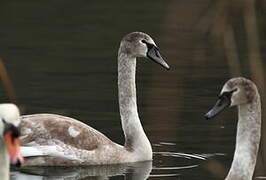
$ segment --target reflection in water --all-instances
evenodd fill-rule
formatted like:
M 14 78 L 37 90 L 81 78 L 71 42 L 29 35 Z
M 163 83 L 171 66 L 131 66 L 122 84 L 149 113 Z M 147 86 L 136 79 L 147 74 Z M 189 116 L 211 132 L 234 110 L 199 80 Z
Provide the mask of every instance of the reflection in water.
M 148 178 L 150 173 L 152 169 L 152 164 L 151 160 L 146 162 L 132 163 L 127 164 L 113 165 L 94 166 L 82 167 L 37 167 L 23 167 L 23 169 L 18 169 L 11 172 L 11 180 L 22 180 L 26 179 L 35 180 L 39 180 L 43 179 L 48 180 L 72 180 L 85 179 L 83 178 L 90 179 L 108 179 L 113 176 L 120 176 L 125 177 L 122 179 L 133 180 L 144 180 Z
M 210 175 L 207 173 L 204 175 L 199 176 L 199 172 L 207 168 L 211 171 L 213 171 L 214 165 L 215 160 L 210 160 L 214 157 L 221 156 L 225 156 L 222 154 L 192 154 L 172 152 L 154 152 L 154 158 L 153 162 L 144 162 L 134 163 L 115 165 L 93 166 L 83 167 L 25 167 L 18 169 L 14 169 L 11 174 L 11 180 L 22 180 L 26 179 L 37 180 L 41 179 L 52 180 L 56 180 L 61 179 L 65 180 L 92 179 L 99 179 L 120 178 L 130 180 L 140 180 L 156 178 L 170 178 L 189 179 L 195 177 L 193 176 L 210 179 Z M 223 169 L 219 177 L 223 177 L 224 173 Z M 215 170 L 215 176 L 217 176 L 217 167 Z
M 151 0 L 141 1 L 141 6 L 135 1 L 110 1 L 106 0 L 74 1 L 63 2 L 57 1 L 7 1 L 1 1 L 0 56 L 4 59 L 17 93 L 18 102 L 22 103 L 26 114 L 45 112 L 56 113 L 77 118 L 101 131 L 116 142 L 123 142 L 118 111 L 116 81 L 116 48 L 121 37 L 125 34 L 134 30 L 141 30 L 149 33 L 158 41 L 166 59 L 173 68 L 167 73 L 161 72 L 155 65 L 153 69 L 145 67 L 144 61 L 138 69 L 138 100 L 142 122 L 147 135 L 152 143 L 168 141 L 163 148 L 153 145 L 154 152 L 212 153 L 219 152 L 227 155 L 213 160 L 206 159 L 206 164 L 190 169 L 161 172 L 153 171 L 151 176 L 159 175 L 162 180 L 161 174 L 180 174 L 180 179 L 222 179 L 226 174 L 232 160 L 235 142 L 236 119 L 233 111 L 224 113 L 215 120 L 206 122 L 203 117 L 204 113 L 214 101 L 221 83 L 234 76 L 245 76 L 255 80 L 260 90 L 264 94 L 265 79 L 264 75 L 265 65 L 265 36 L 261 36 L 265 25 L 265 2 L 256 0 L 258 7 L 254 7 L 254 0 L 240 2 L 235 0 L 200 1 L 196 0 L 186 1 L 157 1 Z M 178 167 L 185 159 L 168 156 L 154 155 L 153 167 Z M 265 177 L 266 131 L 262 127 L 261 155 L 258 159 L 258 164 L 263 168 L 258 168 Z M 7 100 L 4 90 L 0 88 L 0 96 L 2 101 Z M 262 95 L 262 103 L 266 95 Z M 252 4 L 243 6 L 246 2 Z
M 219 155 L 217 154 L 191 154 L 172 152 L 154 152 L 154 159 L 153 161 L 154 165 L 152 168 L 152 161 L 133 163 L 114 165 L 93 166 L 83 167 L 26 167 L 15 169 L 11 172 L 11 180 L 22 180 L 26 179 L 37 180 L 41 179 L 52 180 L 57 180 L 61 179 L 65 180 L 92 179 L 108 179 L 113 177 L 125 179 L 130 180 L 144 180 L 148 178 L 185 178 L 189 178 L 193 176 L 198 171 L 192 171 L 192 174 L 188 174 L 184 177 L 184 172 L 198 168 L 199 171 L 202 164 L 210 158 Z

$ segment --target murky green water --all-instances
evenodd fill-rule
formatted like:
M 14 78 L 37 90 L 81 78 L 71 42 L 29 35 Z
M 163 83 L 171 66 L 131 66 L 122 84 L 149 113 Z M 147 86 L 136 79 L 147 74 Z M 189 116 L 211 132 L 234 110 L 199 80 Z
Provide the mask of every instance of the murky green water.
M 145 130 L 153 146 L 155 160 L 151 163 L 139 163 L 126 165 L 65 169 L 56 168 L 28 169 L 19 173 L 27 179 L 142 179 L 148 178 L 153 179 L 222 179 L 230 166 L 234 150 L 236 123 L 236 110 L 228 110 L 213 120 L 207 122 L 203 117 L 204 113 L 212 106 L 224 82 L 231 77 L 228 62 L 208 30 L 211 23 L 212 14 L 204 13 L 209 7 L 210 2 L 206 0 L 174 1 L 153 0 L 141 1 L 109 1 L 105 0 L 75 1 L 58 0 L 54 1 L 36 1 L 32 0 L 22 1 L 5 1 L 0 2 L 0 56 L 4 61 L 17 93 L 17 101 L 23 110 L 23 114 L 42 113 L 56 113 L 76 118 L 104 133 L 114 141 L 123 144 L 123 134 L 120 123 L 118 111 L 117 80 L 117 51 L 121 37 L 132 31 L 142 31 L 151 35 L 155 40 L 167 62 L 171 67 L 171 71 L 166 71 L 155 64 L 146 60 L 139 60 L 137 70 L 137 85 L 139 113 Z M 241 72 L 247 77 L 251 77 L 245 51 L 240 49 L 240 58 L 244 59 L 241 64 Z M 9 100 L 3 87 L 0 92 L 2 103 Z M 13 179 L 18 179 L 18 172 L 13 171 Z M 240 24 L 238 36 L 244 33 Z M 239 43 L 245 42 L 245 37 L 236 37 L 241 40 Z

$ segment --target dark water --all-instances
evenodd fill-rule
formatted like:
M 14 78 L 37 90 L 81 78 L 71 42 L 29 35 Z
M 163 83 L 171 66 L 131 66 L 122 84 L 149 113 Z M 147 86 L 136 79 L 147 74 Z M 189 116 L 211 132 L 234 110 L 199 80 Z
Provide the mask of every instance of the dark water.
M 123 144 L 123 134 L 120 123 L 118 111 L 117 80 L 117 52 L 120 40 L 126 34 L 133 31 L 142 31 L 151 35 L 155 40 L 167 62 L 171 67 L 171 71 L 166 71 L 155 64 L 146 60 L 138 60 L 137 75 L 138 107 L 143 126 L 153 146 L 154 154 L 154 159 L 152 163 L 141 163 L 112 166 L 62 169 L 56 168 L 26 169 L 21 172 L 13 171 L 13 179 L 144 179 L 201 179 L 222 179 L 226 174 L 232 160 L 235 142 L 236 124 L 236 110 L 228 110 L 213 120 L 207 121 L 203 118 L 204 113 L 212 106 L 224 82 L 232 76 L 227 60 L 215 39 L 209 32 L 213 16 L 212 2 L 206 0 L 174 1 L 153 0 L 141 1 L 128 1 L 86 0 L 72 1 L 67 0 L 39 1 L 30 0 L 24 1 L 9 1 L 5 0 L 0 2 L 0 55 L 5 64 L 16 91 L 17 101 L 22 110 L 23 114 L 42 113 L 56 113 L 76 118 L 104 133 L 114 141 Z M 245 50 L 240 44 L 246 41 L 240 21 L 234 24 L 239 33 L 236 38 L 240 45 L 241 73 L 247 77 L 251 77 Z M 2 87 L 0 96 L 3 102 L 9 101 L 6 91 Z

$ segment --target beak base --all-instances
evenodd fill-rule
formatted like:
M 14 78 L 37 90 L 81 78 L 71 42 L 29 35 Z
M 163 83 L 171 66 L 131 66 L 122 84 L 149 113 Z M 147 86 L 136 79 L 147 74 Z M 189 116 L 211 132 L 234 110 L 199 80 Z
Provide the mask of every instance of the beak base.
M 20 145 L 18 137 L 12 137 L 12 132 L 9 131 L 4 134 L 6 135 L 4 135 L 7 148 L 7 150 L 8 150 L 11 163 L 12 164 L 16 164 L 18 166 L 24 162 L 24 159 L 21 154 L 20 149 Z
M 207 119 L 209 119 L 214 117 L 225 109 L 225 108 L 230 106 L 230 102 L 231 103 L 229 98 L 225 96 L 224 96 L 220 98 L 219 98 L 215 105 L 213 106 L 211 110 L 208 111 L 210 112 L 208 112 L 203 116 Z
M 147 53 L 147 57 L 154 61 L 155 62 L 159 64 L 168 70 L 170 69 L 169 65 L 164 61 L 158 50 L 155 46 L 154 46 L 150 48 Z

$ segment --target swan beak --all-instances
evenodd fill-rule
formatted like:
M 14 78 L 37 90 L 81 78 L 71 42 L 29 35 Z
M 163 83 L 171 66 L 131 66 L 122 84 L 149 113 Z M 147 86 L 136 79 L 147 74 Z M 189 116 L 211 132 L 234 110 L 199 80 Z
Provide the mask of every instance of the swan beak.
M 230 106 L 231 102 L 230 98 L 227 96 L 220 96 L 218 100 L 211 110 L 207 113 L 206 113 L 204 117 L 207 119 L 213 118 L 215 116 L 219 113 L 223 111 L 225 108 Z
M 6 130 L 4 135 L 5 141 L 9 155 L 11 163 L 17 165 L 15 166 L 20 166 L 24 161 L 24 160 L 21 154 L 20 150 L 20 146 L 18 134 L 19 130 L 14 126 L 12 126 L 12 127 Z
M 150 47 L 147 53 L 147 57 L 155 62 L 159 64 L 168 70 L 170 69 L 169 65 L 165 62 L 160 54 L 158 49 L 157 47 L 153 45 L 151 48 Z

